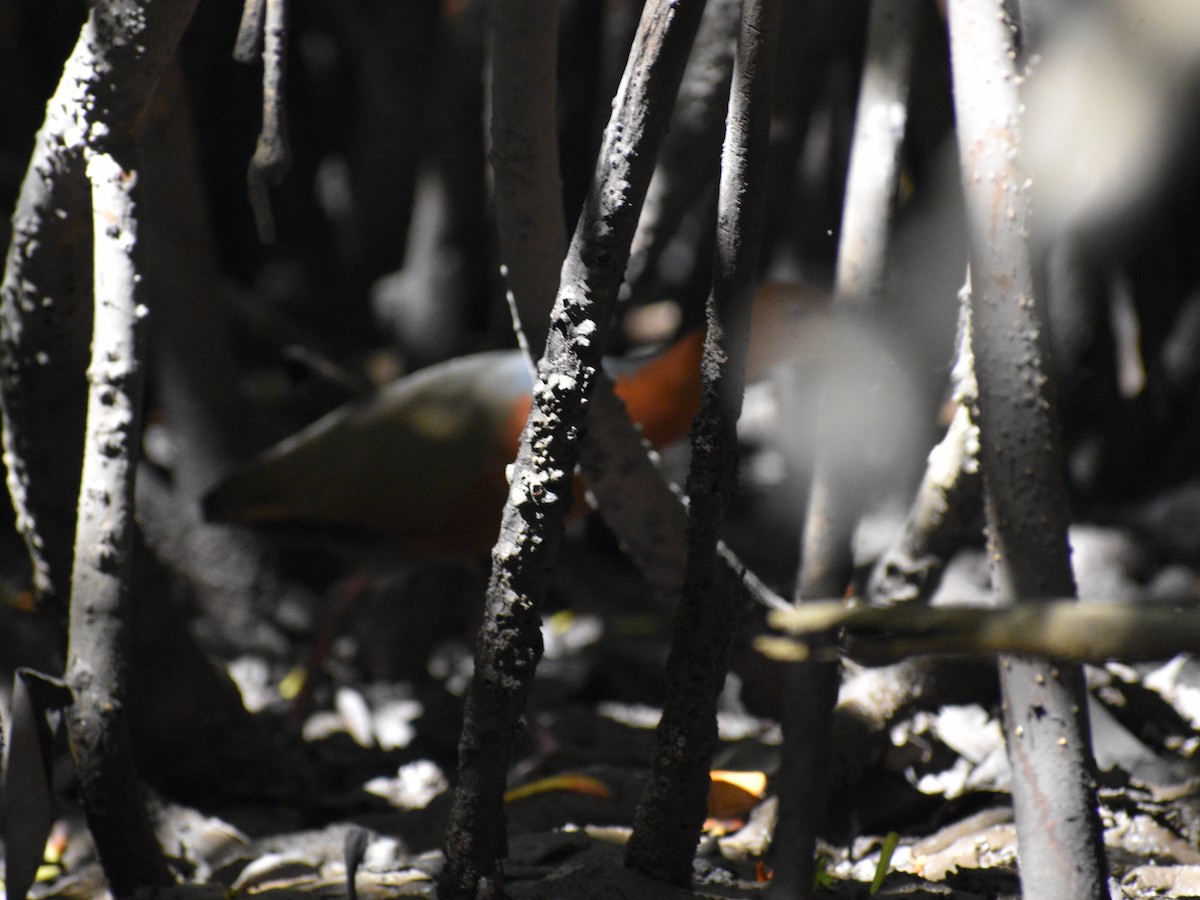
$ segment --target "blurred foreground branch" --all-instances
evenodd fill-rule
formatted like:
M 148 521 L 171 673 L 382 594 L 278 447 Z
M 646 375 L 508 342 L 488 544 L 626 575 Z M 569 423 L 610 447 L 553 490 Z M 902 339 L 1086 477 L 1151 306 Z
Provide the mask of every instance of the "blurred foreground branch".
M 874 381 L 878 360 L 866 360 L 847 318 L 853 311 L 876 306 L 880 300 L 898 182 L 899 162 L 907 119 L 909 85 L 917 6 L 913 0 L 872 0 L 866 52 L 844 200 L 834 296 L 835 326 L 832 364 L 824 376 L 814 464 L 794 599 L 797 606 L 811 599 L 841 594 L 850 582 L 853 568 L 853 535 L 867 498 L 864 442 L 857 439 L 876 423 L 866 423 L 866 409 L 851 410 L 852 422 L 839 410 L 842 386 L 865 376 Z M 783 717 L 785 741 L 780 780 L 780 817 L 770 850 L 776 875 L 768 891 L 775 897 L 808 897 L 813 889 L 816 830 L 826 804 L 828 783 L 822 778 L 840 673 L 836 660 L 791 667 Z
M 957 606 L 928 607 L 913 604 L 889 607 L 847 606 L 841 601 L 816 602 L 769 614 L 768 623 L 793 637 L 761 637 L 755 646 L 763 653 L 778 660 L 833 659 L 843 654 L 867 666 L 889 665 L 907 657 L 930 654 L 974 656 L 1001 654 L 1042 656 L 1057 660 L 1096 664 L 1111 660 L 1134 662 L 1166 659 L 1183 652 L 1200 653 L 1200 617 L 1194 610 L 1126 603 L 1079 603 L 1072 599 L 1058 599 L 1004 608 Z

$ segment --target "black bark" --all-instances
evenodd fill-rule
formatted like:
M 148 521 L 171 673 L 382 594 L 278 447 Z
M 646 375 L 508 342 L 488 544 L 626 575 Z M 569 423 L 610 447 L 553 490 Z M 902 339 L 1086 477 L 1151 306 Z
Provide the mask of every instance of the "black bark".
M 559 221 L 558 152 L 550 126 L 555 117 L 553 4 L 542 1 L 508 4 L 495 10 L 493 46 L 492 151 L 499 244 L 510 300 L 531 354 L 536 358 L 543 351 L 566 243 Z M 686 555 L 685 535 L 687 514 L 677 488 L 666 482 L 638 429 L 631 424 L 604 371 L 598 371 L 588 410 L 588 427 L 581 440 L 579 465 L 601 515 L 638 569 L 661 597 L 674 602 L 682 586 Z M 723 547 L 724 580 L 744 605 L 752 599 L 763 606 L 778 605 L 775 596 L 753 577 L 745 577 L 741 562 Z M 704 19 L 710 22 L 729 12 L 720 6 L 717 14 L 707 7 Z M 709 61 L 702 69 L 720 83 L 716 64 Z M 692 101 L 707 110 L 709 91 Z M 660 179 L 665 161 L 660 158 L 654 178 Z M 639 232 L 646 227 L 646 214 L 639 219 Z M 681 193 L 686 193 L 675 178 L 670 183 Z M 698 64 L 692 59 L 686 72 L 693 72 Z M 665 144 L 677 139 L 673 128 Z M 705 118 L 695 110 L 689 120 Z
M 673 242 L 690 239 L 697 257 L 711 248 L 711 220 L 716 210 L 721 148 L 742 7 L 740 0 L 712 0 L 707 5 L 675 107 L 670 130 L 662 148 L 633 244 L 626 279 L 633 302 L 691 296 L 690 284 L 702 279 L 704 288 L 711 280 L 710 267 L 698 262 L 690 267 L 685 279 L 679 271 L 663 271 L 662 257 Z M 693 237 L 691 230 L 707 232 Z M 688 237 L 679 232 L 685 227 L 689 232 Z M 669 269 L 681 269 L 676 263 Z
M 694 428 L 687 490 L 689 498 L 687 567 L 667 666 L 668 686 L 657 734 L 654 770 L 639 806 L 626 856 L 628 865 L 657 880 L 683 885 L 690 883 L 696 844 L 705 815 L 711 763 L 717 744 L 716 706 L 728 664 L 728 652 L 739 596 L 723 587 L 717 537 L 725 509 L 737 486 L 737 423 L 742 407 L 751 304 L 761 244 L 772 93 L 781 4 L 776 0 L 753 0 L 744 4 L 730 93 L 719 193 L 714 280 L 707 313 L 708 323 L 702 367 L 703 393 Z
M 492 41 L 491 161 L 494 174 L 498 245 L 508 298 L 534 364 L 544 351 L 566 246 L 566 231 L 563 221 L 558 140 L 555 125 L 557 118 L 557 54 L 558 0 L 521 0 L 497 6 L 492 11 Z
M 593 182 L 564 263 L 544 358 L 539 363 L 532 408 L 522 438 L 496 547 L 473 683 L 469 692 L 460 747 L 460 783 L 455 795 L 447 847 L 447 868 L 439 892 L 446 898 L 500 896 L 503 892 L 499 862 L 505 847 L 503 797 L 514 732 L 541 652 L 540 607 L 562 534 L 587 398 L 593 384 L 636 223 L 687 58 L 703 9 L 703 0 L 665 1 L 646 5 L 596 167 Z

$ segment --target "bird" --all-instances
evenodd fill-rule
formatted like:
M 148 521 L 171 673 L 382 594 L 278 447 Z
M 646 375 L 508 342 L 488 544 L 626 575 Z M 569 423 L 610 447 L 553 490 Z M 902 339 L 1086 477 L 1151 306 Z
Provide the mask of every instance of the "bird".
M 208 521 L 244 524 L 305 524 L 345 527 L 391 537 L 414 555 L 469 555 L 487 551 L 495 541 L 508 488 L 505 467 L 514 460 L 531 403 L 532 373 L 521 350 L 496 350 L 451 359 L 406 375 L 368 396 L 342 406 L 232 471 L 205 496 L 202 507 Z M 704 329 L 700 326 L 648 358 L 609 360 L 604 364 L 631 417 L 651 445 L 659 449 L 687 435 L 700 400 Z M 772 283 L 756 290 L 750 341 L 767 352 L 749 354 L 748 377 L 757 377 L 799 340 L 814 344 L 809 333 L 825 303 L 821 291 L 808 285 Z

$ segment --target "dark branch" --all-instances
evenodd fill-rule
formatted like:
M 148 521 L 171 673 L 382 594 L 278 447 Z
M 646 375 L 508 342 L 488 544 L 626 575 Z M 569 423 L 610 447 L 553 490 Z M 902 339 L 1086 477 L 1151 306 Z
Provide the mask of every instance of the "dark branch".
M 440 889 L 443 897 L 499 896 L 499 860 L 505 848 L 502 800 L 514 731 L 541 652 L 540 607 L 560 541 L 571 492 L 586 399 L 594 381 L 633 233 L 703 6 L 698 0 L 656 0 L 645 7 L 587 198 L 563 267 L 544 357 L 539 363 L 532 408 L 522 438 L 492 563 L 486 610 L 460 745 L 460 785 L 455 796 L 447 848 L 447 870 Z
M 744 4 L 731 87 L 719 191 L 715 268 L 702 370 L 703 394 L 694 427 L 688 486 L 689 499 L 687 566 L 667 669 L 668 687 L 657 735 L 654 770 L 639 807 L 626 856 L 627 864 L 660 881 L 689 885 L 695 848 L 705 815 L 711 762 L 717 744 L 716 701 L 723 685 L 738 596 L 722 583 L 717 531 L 736 485 L 737 445 L 736 424 L 741 412 L 751 303 L 761 241 L 771 103 L 780 12 L 780 0 L 753 0 Z
M 1028 185 L 1019 165 L 1021 112 L 1012 24 L 993 4 L 974 0 L 951 0 L 948 6 L 959 157 L 972 244 L 972 345 L 979 396 L 977 415 L 994 594 L 1001 606 L 1075 594 L 1067 540 L 1068 512 L 1063 454 L 1050 377 L 1047 328 L 1040 300 L 1035 295 L 1028 235 L 1029 218 Z M 1080 666 L 1006 655 L 1000 661 L 1004 727 L 1013 771 L 1013 795 L 1021 863 L 1022 889 L 1026 896 L 1100 898 L 1108 896 L 1106 869 L 1097 812 L 1084 680 Z

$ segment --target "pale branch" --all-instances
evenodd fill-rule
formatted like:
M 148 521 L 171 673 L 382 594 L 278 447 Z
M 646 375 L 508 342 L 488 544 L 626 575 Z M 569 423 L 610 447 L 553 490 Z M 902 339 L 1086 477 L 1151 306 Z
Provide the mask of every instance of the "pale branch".
M 978 438 L 967 407 L 957 406 L 943 439 L 930 452 L 926 468 L 898 541 L 880 556 L 871 573 L 868 592 L 871 602 L 884 605 L 909 602 L 927 602 L 938 586 L 947 563 L 972 535 L 978 536 L 978 520 L 982 510 L 981 479 L 975 454 Z
M 146 103 L 195 9 L 195 0 L 175 4 L 97 3 L 93 7 L 49 105 L 18 202 L 2 291 L 3 373 L 0 384 L 10 490 L 34 565 L 39 593 L 61 603 L 71 595 L 67 680 L 75 698 L 66 718 L 85 808 L 101 860 L 115 894 L 127 894 L 139 886 L 166 886 L 173 881 L 154 838 L 143 789 L 131 761 L 123 705 L 134 467 L 141 437 L 142 360 L 140 347 L 145 311 L 137 301 L 139 275 L 132 259 L 137 229 L 132 158 Z M 85 378 L 88 338 L 92 338 L 93 362 Z
M 903 141 L 916 13 L 916 0 L 897 2 L 874 1 L 871 6 L 866 52 L 845 195 L 834 298 L 834 311 L 844 319 L 847 310 L 878 303 L 881 298 L 887 247 L 898 184 L 898 162 Z M 828 433 L 829 426 L 818 421 L 817 456 L 796 593 L 798 600 L 838 592 L 847 584 L 852 566 L 851 537 L 861 511 L 861 466 L 840 449 L 844 446 Z M 839 359 L 853 360 L 861 354 L 833 350 L 834 363 L 825 377 L 831 382 L 839 377 Z M 854 340 L 844 321 L 834 332 L 834 342 Z
M 82 153 L 90 140 L 122 141 L 131 138 L 140 123 L 145 105 L 195 8 L 197 0 L 174 3 L 98 3 L 90 13 L 51 100 L 17 201 L 0 298 L 0 392 L 9 490 L 33 565 L 35 589 L 42 598 L 65 610 L 70 573 L 84 435 L 85 385 L 91 310 L 91 214 Z
M 262 124 L 255 150 L 247 169 L 248 192 L 260 240 L 264 244 L 273 244 L 276 236 L 274 217 L 270 205 L 268 186 L 280 184 L 290 165 L 290 158 L 286 122 L 286 85 L 287 5 L 290 0 L 265 0 L 265 12 L 262 17 L 263 105 Z M 239 33 L 239 48 L 243 36 Z M 244 16 L 243 27 L 248 25 Z
M 253 63 L 261 48 L 266 10 L 266 0 L 244 0 L 243 10 L 233 52 L 234 61 L 248 65 Z
M 125 704 L 129 609 L 129 584 L 132 568 L 134 479 L 141 441 L 146 309 L 138 300 L 140 276 L 134 258 L 139 223 L 134 195 L 138 175 L 107 152 L 89 153 L 87 171 L 92 184 L 95 277 L 92 362 L 88 370 L 87 436 L 85 441 L 72 579 L 66 680 L 74 697 L 66 718 L 71 751 L 80 777 L 80 791 L 90 830 L 113 893 L 121 896 L 138 887 L 171 885 L 173 880 L 155 837 L 144 788 L 133 766 Z
M 886 258 L 899 181 L 900 157 L 908 116 L 908 97 L 918 6 L 913 0 L 871 4 L 865 59 L 856 114 L 837 257 L 836 303 L 869 303 L 878 301 L 883 291 Z
M 792 637 L 764 636 L 755 644 L 762 653 L 778 660 L 832 659 L 842 654 L 864 665 L 879 666 L 922 655 L 987 656 L 1002 654 L 1047 657 L 1054 660 L 1099 665 L 1114 659 L 1129 663 L 1168 659 L 1179 653 L 1200 653 L 1200 618 L 1194 610 L 1141 603 L 1113 602 L 1080 603 L 1072 598 L 1054 599 L 1000 608 L 956 605 L 847 606 L 842 600 L 817 601 L 768 615 L 769 624 Z
M 940 582 L 945 566 L 971 533 L 982 513 L 982 483 L 978 461 L 979 433 L 969 411 L 978 400 L 971 353 L 970 280 L 960 291 L 960 310 L 955 363 L 952 370 L 954 412 L 944 437 L 929 454 L 924 474 L 898 540 L 879 557 L 871 573 L 867 593 L 871 603 L 928 602 Z

